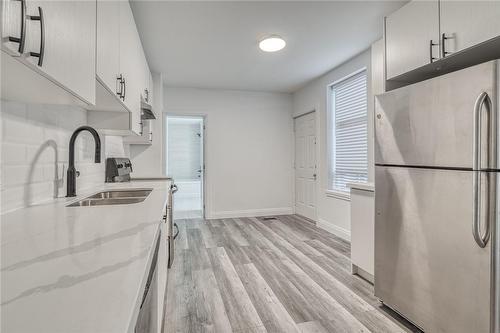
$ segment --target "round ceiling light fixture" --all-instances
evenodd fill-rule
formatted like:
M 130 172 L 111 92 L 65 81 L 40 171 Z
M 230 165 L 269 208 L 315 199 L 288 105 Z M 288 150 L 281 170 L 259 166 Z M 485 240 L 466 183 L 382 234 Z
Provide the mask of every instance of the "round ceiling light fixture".
M 275 52 L 283 49 L 286 45 L 286 44 L 285 40 L 281 37 L 276 35 L 266 37 L 259 42 L 259 47 L 262 51 L 269 52 Z

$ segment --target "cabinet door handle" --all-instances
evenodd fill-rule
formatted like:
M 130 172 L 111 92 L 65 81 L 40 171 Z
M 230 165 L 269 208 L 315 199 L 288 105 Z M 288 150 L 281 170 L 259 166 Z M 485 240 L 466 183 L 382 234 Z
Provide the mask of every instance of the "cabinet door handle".
M 122 94 L 123 92 L 122 97 L 123 101 L 125 101 L 126 95 L 126 81 L 124 76 L 122 79 L 123 88 L 122 90 Z
M 117 96 L 121 99 L 122 98 L 123 88 L 123 81 L 122 83 L 123 77 L 121 73 L 120 75 L 116 77 L 116 92 Z
M 43 65 L 44 53 L 45 41 L 45 37 L 44 20 L 43 11 L 41 7 L 38 7 L 39 15 L 37 16 L 29 16 L 30 20 L 36 21 L 40 21 L 40 28 L 41 32 L 40 41 L 40 45 L 39 52 L 30 52 L 29 55 L 33 57 L 38 57 L 38 66 L 42 66 Z
M 20 35 L 19 39 L 18 37 L 9 36 L 8 39 L 11 42 L 19 43 L 18 51 L 21 55 L 24 51 L 25 44 L 26 28 L 26 0 L 17 0 L 21 2 L 21 28 Z
M 445 33 L 442 33 L 441 38 L 441 54 L 442 58 L 444 58 L 449 54 L 451 54 L 451 52 L 448 52 L 447 53 L 445 44 L 446 40 L 451 39 L 451 37 L 447 37 Z
M 429 51 L 430 63 L 431 63 L 438 59 L 434 57 L 433 56 L 433 46 L 439 45 L 438 43 L 434 43 L 432 39 L 429 42 Z

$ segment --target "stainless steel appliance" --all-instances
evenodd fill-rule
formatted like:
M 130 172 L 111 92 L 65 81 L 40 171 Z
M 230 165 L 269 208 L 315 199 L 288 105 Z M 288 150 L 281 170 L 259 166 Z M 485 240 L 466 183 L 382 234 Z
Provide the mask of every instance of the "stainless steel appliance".
M 139 313 L 134 332 L 137 333 L 149 333 L 158 332 L 157 318 L 158 312 L 158 268 L 157 270 L 159 247 L 160 249 L 161 231 L 155 243 L 155 249 L 148 273 L 146 283 L 141 302 Z
M 498 180 L 499 164 L 498 115 L 500 75 L 499 60 L 482 64 L 385 93 L 376 97 L 375 118 L 376 141 L 375 146 L 376 217 L 375 222 L 375 294 L 383 303 L 396 311 L 427 332 L 482 333 L 499 332 L 499 299 L 500 277 Z
M 131 176 L 130 175 L 133 170 L 132 165 L 130 159 L 126 158 L 107 158 L 106 161 L 105 178 L 105 182 L 127 182 L 131 180 Z
M 168 255 L 168 269 L 172 266 L 175 254 L 175 240 L 179 233 L 178 227 L 173 218 L 173 196 L 178 189 L 177 185 L 173 184 L 173 179 L 169 177 L 145 177 L 131 178 L 132 166 L 130 159 L 126 158 L 106 158 L 106 182 L 122 182 L 139 181 L 143 182 L 154 181 L 171 181 L 172 183 L 170 186 L 168 199 L 163 216 L 164 221 L 167 225 L 167 230 L 166 234 L 168 246 L 167 245 Z
M 170 187 L 170 192 L 167 207 L 167 212 L 163 219 L 167 219 L 166 220 L 168 227 L 168 269 L 172 266 L 175 254 L 175 240 L 179 234 L 179 230 L 177 225 L 174 221 L 173 216 L 173 196 L 178 189 L 176 184 L 172 184 Z M 173 232 L 175 228 L 175 233 Z

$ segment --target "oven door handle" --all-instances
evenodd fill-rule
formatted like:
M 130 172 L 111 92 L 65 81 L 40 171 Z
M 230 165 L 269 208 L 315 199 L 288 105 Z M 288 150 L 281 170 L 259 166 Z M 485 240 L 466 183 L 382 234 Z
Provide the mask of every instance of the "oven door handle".
M 176 230 L 175 234 L 173 235 L 173 239 L 175 240 L 179 234 L 179 229 L 177 224 L 175 223 L 174 222 L 174 226 Z

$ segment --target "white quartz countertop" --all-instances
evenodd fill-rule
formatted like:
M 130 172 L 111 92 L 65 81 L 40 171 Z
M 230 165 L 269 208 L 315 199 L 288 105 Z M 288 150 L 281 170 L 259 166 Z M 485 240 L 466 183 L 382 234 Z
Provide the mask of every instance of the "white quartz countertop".
M 147 272 L 167 200 L 170 182 L 166 180 L 144 181 L 124 183 L 104 184 L 100 187 L 79 194 L 77 198 L 62 198 L 9 213 L 1 216 L 1 332 L 41 333 L 45 332 L 84 333 L 132 332 L 147 277 Z M 144 201 L 136 204 L 83 207 L 65 207 L 69 203 L 102 190 L 132 188 L 154 189 Z

